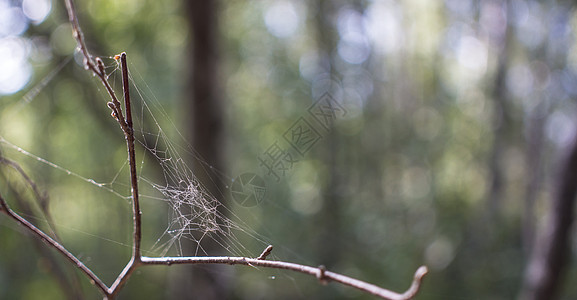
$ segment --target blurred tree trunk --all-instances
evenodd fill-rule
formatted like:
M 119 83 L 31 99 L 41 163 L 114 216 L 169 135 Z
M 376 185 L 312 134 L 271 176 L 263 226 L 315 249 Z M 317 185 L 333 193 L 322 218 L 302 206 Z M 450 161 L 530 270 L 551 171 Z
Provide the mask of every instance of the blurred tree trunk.
M 506 67 L 507 58 L 499 59 L 499 64 L 493 95 L 494 102 L 493 119 L 493 143 L 489 163 L 491 180 L 490 178 L 488 211 L 489 219 L 493 219 L 498 213 L 503 197 L 504 179 L 501 161 L 504 151 L 506 140 L 506 132 L 509 126 L 508 125 L 505 94 L 506 92 L 505 81 L 507 65 Z
M 341 255 L 340 251 L 344 247 L 339 243 L 344 237 L 341 236 L 342 229 L 341 206 L 343 200 L 340 191 L 344 185 L 342 168 L 344 167 L 339 159 L 342 153 L 342 142 L 339 136 L 331 126 L 330 131 L 326 136 L 326 142 L 323 148 L 325 154 L 323 159 L 328 168 L 327 181 L 322 190 L 323 204 L 317 216 L 320 232 L 316 247 L 318 250 L 320 262 L 330 268 L 338 263 Z M 321 58 L 319 67 L 325 72 L 322 76 L 328 76 L 331 81 L 319 95 L 325 92 L 330 94 L 334 97 L 334 93 L 339 87 L 333 86 L 332 80 L 335 76 L 333 55 L 336 46 L 335 27 L 331 24 L 331 20 L 338 10 L 338 2 L 323 0 L 318 0 L 311 3 L 313 12 L 316 12 L 315 21 L 315 29 L 317 48 Z M 326 295 L 328 298 L 332 295 Z
M 543 230 L 535 242 L 532 256 L 525 271 L 525 276 L 520 299 L 525 300 L 543 300 L 558 299 L 559 291 L 566 269 L 569 265 L 570 244 L 571 232 L 574 217 L 575 201 L 577 194 L 577 133 L 573 139 L 567 155 L 561 162 L 557 179 L 554 185 L 554 194 L 548 216 Z
M 534 242 L 535 232 L 535 204 L 542 186 L 543 177 L 543 151 L 545 134 L 544 129 L 546 118 L 541 111 L 541 108 L 537 108 L 530 115 L 528 119 L 528 129 L 529 135 L 527 139 L 526 161 L 527 169 L 532 171 L 528 173 L 526 182 L 525 203 L 523 207 L 522 222 L 522 226 L 523 250 L 529 255 Z
M 544 177 L 545 133 L 545 125 L 551 112 L 547 100 L 548 94 L 537 91 L 528 97 L 534 97 L 539 103 L 528 114 L 526 121 L 526 129 L 527 135 L 526 139 L 525 154 L 526 168 L 531 171 L 527 173 L 527 177 L 525 181 L 525 190 L 524 203 L 522 217 L 522 238 L 524 254 L 529 258 L 535 240 L 536 230 L 536 223 L 535 204 L 538 199 L 544 185 Z M 537 51 L 535 58 L 544 57 L 550 57 L 543 44 Z M 553 61 L 547 61 L 547 64 L 554 65 Z
M 497 53 L 498 59 L 498 67 L 492 91 L 493 107 L 492 126 L 494 134 L 493 137 L 493 143 L 489 161 L 490 181 L 488 199 L 488 217 L 490 222 L 498 215 L 504 196 L 505 181 L 504 177 L 503 162 L 502 158 L 509 140 L 509 134 L 512 129 L 511 110 L 509 107 L 509 102 L 506 83 L 512 34 L 509 22 L 511 22 L 512 13 L 510 8 L 509 1 L 506 0 L 501 2 L 503 7 L 506 11 L 505 19 L 507 23 L 505 31 L 501 37 L 497 32 L 492 38 L 500 49 Z
M 224 198 L 222 181 L 217 178 L 212 170 L 223 170 L 223 125 L 224 121 L 221 96 L 219 92 L 219 59 L 218 0 L 204 0 L 202 1 L 184 1 L 184 7 L 190 26 L 190 35 L 188 50 L 188 64 L 187 89 L 184 96 L 189 113 L 185 119 L 191 135 L 191 139 L 195 157 L 190 158 L 194 174 L 206 189 L 223 204 Z M 226 268 L 216 266 L 204 267 L 194 266 L 186 266 L 174 274 L 179 278 L 173 278 L 172 294 L 175 299 L 228 299 L 229 290 L 225 274 Z M 204 238 L 202 244 L 202 249 L 209 255 L 221 255 L 222 248 L 209 238 Z M 191 242 L 187 245 L 182 245 L 189 251 L 183 255 L 193 254 L 197 245 Z
M 207 168 L 212 167 L 220 171 L 223 166 L 223 125 L 224 121 L 222 100 L 219 90 L 220 86 L 219 79 L 218 11 L 218 4 L 216 0 L 206 1 L 185 1 L 186 9 L 191 25 L 191 37 L 189 51 L 191 61 L 187 62 L 190 67 L 188 79 L 188 90 L 185 96 L 189 104 L 190 116 L 187 121 L 192 134 L 192 144 L 196 152 L 208 165 L 204 165 L 199 159 L 194 159 L 193 166 L 195 174 L 211 194 L 223 201 L 222 197 L 223 185 Z

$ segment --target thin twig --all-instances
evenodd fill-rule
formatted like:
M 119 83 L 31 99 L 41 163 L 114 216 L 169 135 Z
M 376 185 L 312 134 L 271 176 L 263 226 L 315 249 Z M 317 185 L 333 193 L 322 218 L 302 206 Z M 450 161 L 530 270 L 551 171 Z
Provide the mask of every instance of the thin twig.
M 127 57 L 125 52 L 121 52 L 120 56 L 121 63 L 122 79 L 124 96 L 126 113 L 126 122 L 129 128 L 133 129 L 132 115 L 131 110 L 131 106 L 129 88 L 129 77 L 127 65 Z
M 4 164 L 10 167 L 16 171 L 24 180 L 32 190 L 35 198 L 39 205 L 41 210 L 45 217 L 49 228 L 52 235 L 56 240 L 60 240 L 55 228 L 54 222 L 52 216 L 47 208 L 47 196 L 45 193 L 41 193 L 37 185 L 26 173 L 19 164 L 0 155 L 0 164 Z
M 117 278 L 108 291 L 112 298 L 115 296 L 129 279 L 133 271 L 141 265 L 141 240 L 142 236 L 141 225 L 141 215 L 139 199 L 137 171 L 136 170 L 135 148 L 134 141 L 135 142 L 132 118 L 130 96 L 126 53 L 124 51 L 120 56 L 123 86 L 123 91 L 126 113 L 126 130 L 123 128 L 129 156 L 129 164 L 132 190 L 133 224 L 133 251 L 131 259 Z
M 139 257 L 138 261 L 136 260 L 134 255 L 129 262 L 118 276 L 116 280 L 108 290 L 107 295 L 110 299 L 114 299 L 119 292 L 126 283 L 136 269 L 142 265 L 141 261 L 142 257 Z
M 96 275 L 77 258 L 58 242 L 53 239 L 28 221 L 20 216 L 10 209 L 8 205 L 0 194 L 0 211 L 4 213 L 8 216 L 15 220 L 39 238 L 44 242 L 55 249 L 63 255 L 83 272 L 90 278 L 92 284 L 96 285 L 104 294 L 107 294 L 108 290 L 107 286 L 103 283 L 97 275 Z
M 73 273 L 70 279 L 66 276 L 65 272 L 54 256 L 55 253 L 50 250 L 50 248 L 44 246 L 43 242 L 39 239 L 32 239 L 37 249 L 44 258 L 50 272 L 55 276 L 63 291 L 66 295 L 68 299 L 80 299 L 80 285 L 78 273 Z M 54 223 L 48 210 L 47 203 L 47 197 L 46 193 L 40 193 L 38 186 L 26 173 L 19 164 L 4 157 L 0 154 L 0 163 L 8 166 L 16 171 L 33 191 L 33 196 L 39 204 L 50 230 L 53 239 L 60 242 L 60 239 L 56 233 Z M 22 214 L 34 217 L 35 214 L 29 204 L 21 197 L 18 192 L 14 191 L 14 198 L 22 210 Z M 11 185 L 7 185 L 9 189 L 15 189 Z
M 273 261 L 255 258 L 237 257 L 141 257 L 139 261 L 131 260 L 120 274 L 112 286 L 109 289 L 94 273 L 72 254 L 60 244 L 10 209 L 0 194 L 0 211 L 11 217 L 46 243 L 57 250 L 89 277 L 92 284 L 96 285 L 103 294 L 106 299 L 114 299 L 135 270 L 140 266 L 149 265 L 197 264 L 215 264 L 244 265 L 256 267 L 263 267 L 289 270 L 313 276 L 322 281 L 334 281 L 360 290 L 379 297 L 383 299 L 398 300 L 412 299 L 418 291 L 423 277 L 427 272 L 427 268 L 423 265 L 416 271 L 411 285 L 407 291 L 401 294 L 385 289 L 369 283 L 336 273 L 328 271 L 324 268 L 320 267 L 319 268 L 281 261 Z
M 241 265 L 248 265 L 256 267 L 263 267 L 290 270 L 317 277 L 322 273 L 322 280 L 333 281 L 350 286 L 370 294 L 386 299 L 396 300 L 409 299 L 413 298 L 418 291 L 423 277 L 428 271 L 425 266 L 421 266 L 415 273 L 413 281 L 410 287 L 406 292 L 399 294 L 372 284 L 343 275 L 318 268 L 288 262 L 264 260 L 256 258 L 234 257 L 161 257 L 157 258 L 149 257 L 141 257 L 143 265 L 162 265 L 185 264 L 218 264 Z
M 110 96 L 112 101 L 107 104 L 113 110 L 112 114 L 118 122 L 124 132 L 127 132 L 127 125 L 121 110 L 121 105 L 113 89 L 107 79 L 103 68 L 100 67 L 100 64 L 97 64 L 89 52 L 84 40 L 84 36 L 82 31 L 78 22 L 76 11 L 72 0 L 65 0 L 70 22 L 72 27 L 73 35 L 77 42 L 79 50 L 83 55 L 85 68 L 92 71 L 101 81 Z
M 127 131 L 124 132 L 127 144 L 129 156 L 129 163 L 131 180 L 133 207 L 133 221 L 134 229 L 133 236 L 134 240 L 133 251 L 134 261 L 139 262 L 141 254 L 140 252 L 141 246 L 141 215 L 139 199 L 138 185 L 138 181 L 136 168 L 135 149 L 134 140 L 135 142 L 132 118 L 128 74 L 126 53 L 124 52 L 120 54 L 121 64 L 124 98 L 125 102 L 126 116 Z
M 133 250 L 132 257 L 121 273 L 115 281 L 112 287 L 106 291 L 105 295 L 113 297 L 121 289 L 135 269 L 140 265 L 141 247 L 141 214 L 139 202 L 136 169 L 134 139 L 130 102 L 128 79 L 128 75 L 126 63 L 126 54 L 122 53 L 120 57 L 121 61 L 123 77 L 123 85 L 125 104 L 127 115 L 127 119 L 125 119 L 122 112 L 121 105 L 107 78 L 102 60 L 98 58 L 94 61 L 85 43 L 83 33 L 79 24 L 75 8 L 72 0 L 65 0 L 68 13 L 74 36 L 77 42 L 79 48 L 84 57 L 85 68 L 91 70 L 100 80 L 105 87 L 112 101 L 107 104 L 112 111 L 112 115 L 118 122 L 125 136 L 126 141 L 129 154 L 129 162 L 131 177 L 133 216 Z

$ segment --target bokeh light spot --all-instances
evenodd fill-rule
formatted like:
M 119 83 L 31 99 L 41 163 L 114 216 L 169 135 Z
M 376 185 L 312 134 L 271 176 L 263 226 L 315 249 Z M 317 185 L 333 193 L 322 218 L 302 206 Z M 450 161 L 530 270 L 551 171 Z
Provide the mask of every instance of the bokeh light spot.
M 295 34 L 299 27 L 300 22 L 300 18 L 294 5 L 290 2 L 283 1 L 281 2 L 275 2 L 274 4 L 267 8 L 264 16 L 265 24 L 269 32 L 275 36 L 281 38 L 287 38 Z
M 28 56 L 28 48 L 26 42 L 20 38 L 13 37 L 13 38 L 0 39 L 0 70 L 3 70 L 0 73 L 0 95 L 12 94 L 23 88 L 29 81 L 32 75 L 32 69 L 27 60 Z
M 46 17 L 47 17 L 51 10 L 51 0 L 24 0 L 22 6 L 23 12 L 26 17 L 36 24 L 43 22 Z

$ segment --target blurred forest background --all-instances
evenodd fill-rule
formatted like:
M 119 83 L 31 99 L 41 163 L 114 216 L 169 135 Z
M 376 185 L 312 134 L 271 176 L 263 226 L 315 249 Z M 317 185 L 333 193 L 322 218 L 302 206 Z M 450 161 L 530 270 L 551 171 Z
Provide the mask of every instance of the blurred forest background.
M 577 61 L 577 14 L 571 1 L 505 0 L 311 1 L 297 0 L 269 1 L 89 0 L 76 3 L 89 48 L 109 66 L 116 64 L 110 57 L 126 50 L 133 78 L 146 101 L 158 101 L 165 112 L 155 115 L 166 134 L 185 150 L 180 153 L 236 222 L 261 237 L 239 236 L 244 255 L 256 257 L 268 243 L 275 245 L 272 258 L 316 266 L 323 263 L 328 269 L 398 291 L 406 290 L 417 267 L 424 264 L 431 269 L 417 299 L 512 299 L 529 290 L 524 280 L 536 239 L 556 217 L 546 218 L 558 197 L 559 176 L 576 131 Z M 0 137 L 80 176 L 104 183 L 122 195 L 128 195 L 125 146 L 122 134 L 106 106 L 107 96 L 97 80 L 82 68 L 64 6 L 59 0 L 0 0 Z M 112 282 L 130 257 L 131 219 L 129 201 L 23 154 L 0 142 L 1 155 L 20 163 L 50 200 L 38 206 L 8 168 L 1 168 L 0 191 L 15 210 L 46 230 L 46 205 L 62 242 L 108 284 Z M 197 298 L 254 299 L 373 299 L 369 296 L 334 283 L 323 287 L 313 278 L 282 271 L 226 266 L 143 267 L 132 277 L 121 294 L 121 299 Z M 55 253 L 24 234 L 12 220 L 0 216 L 0 299 L 75 299 L 79 294 L 89 299 L 99 299 L 98 291 Z M 292 161 L 284 161 L 285 170 L 270 170 L 261 159 L 273 156 L 274 145 L 290 150 L 286 137 L 302 121 L 315 125 L 318 140 Z M 567 257 L 558 256 L 561 281 L 555 290 L 561 300 L 577 298 L 575 259 L 576 243 L 568 222 L 564 239 Z M 267 192 L 257 203 L 239 203 L 229 193 L 234 178 L 246 173 L 259 175 Z M 167 207 L 144 199 L 143 208 L 145 243 L 149 248 L 167 227 Z M 312 104 L 330 94 L 335 114 L 327 129 L 313 123 Z M 218 245 L 205 245 L 208 255 L 234 255 Z M 162 169 L 149 168 L 147 178 L 163 179 Z M 572 220 L 574 205 L 562 206 Z

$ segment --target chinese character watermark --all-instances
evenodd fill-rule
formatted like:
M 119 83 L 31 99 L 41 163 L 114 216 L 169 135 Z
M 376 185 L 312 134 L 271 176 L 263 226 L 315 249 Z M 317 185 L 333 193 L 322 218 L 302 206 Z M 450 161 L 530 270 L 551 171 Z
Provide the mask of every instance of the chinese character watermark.
M 282 135 L 283 139 L 289 146 L 283 147 L 281 143 L 277 140 L 267 148 L 264 152 L 256 157 L 259 162 L 259 166 L 263 169 L 265 175 L 273 178 L 277 183 L 291 170 L 293 166 L 323 138 L 322 132 L 329 132 L 335 120 L 345 116 L 347 112 L 345 108 L 328 93 L 325 93 L 307 109 L 308 114 L 300 117 Z M 254 206 L 258 204 L 264 197 L 266 190 L 263 179 L 254 173 L 245 173 L 235 178 L 231 190 L 232 197 L 239 204 L 246 207 Z
M 231 194 L 233 199 L 241 206 L 250 207 L 258 205 L 263 199 L 266 192 L 266 189 L 264 181 L 261 177 L 253 173 L 243 173 L 235 179 L 231 187 Z
M 330 130 L 331 126 L 335 119 L 345 116 L 347 112 L 341 104 L 337 101 L 329 94 L 325 92 L 308 110 L 309 114 L 313 116 L 316 121 L 323 126 L 326 130 Z
M 258 156 L 257 158 L 260 162 L 259 166 L 266 168 L 266 176 L 274 176 L 277 182 L 280 181 L 280 177 L 285 175 L 286 171 L 288 171 L 298 160 L 294 159 L 292 153 L 284 149 L 278 145 L 278 141 L 275 141 L 263 154 Z
M 300 155 L 304 156 L 322 137 L 318 131 L 307 121 L 302 117 L 300 117 L 283 135 L 284 138 Z

